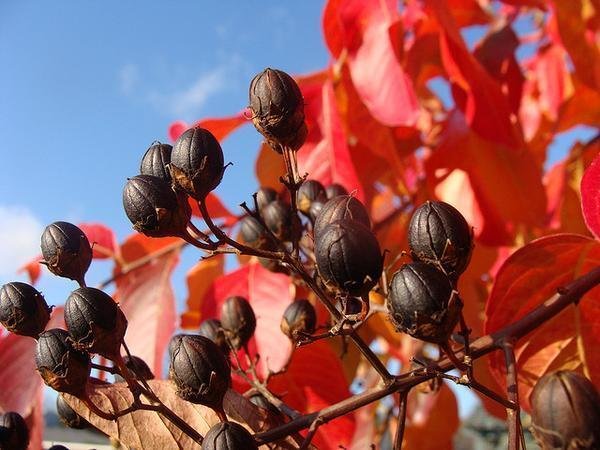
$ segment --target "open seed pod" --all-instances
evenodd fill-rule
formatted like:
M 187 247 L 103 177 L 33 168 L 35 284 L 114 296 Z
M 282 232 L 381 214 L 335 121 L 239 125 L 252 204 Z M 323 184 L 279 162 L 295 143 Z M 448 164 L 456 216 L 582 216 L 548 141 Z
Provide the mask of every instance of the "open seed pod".
M 547 374 L 540 378 L 530 394 L 532 431 L 537 442 L 543 450 L 560 449 L 600 449 L 600 396 L 594 385 L 586 378 L 576 372 L 563 370 Z
M 394 274 L 389 287 L 388 308 L 391 321 L 399 330 L 424 341 L 435 343 L 445 343 L 459 320 L 462 304 L 452 287 L 452 283 L 445 274 L 433 266 L 420 262 L 413 262 L 403 266 Z
M 371 231 L 361 223 L 353 220 L 338 220 L 326 226 L 316 235 L 315 246 L 315 254 L 318 271 L 325 285 L 331 290 L 357 296 L 365 295 L 372 288 L 376 285 L 381 275 L 383 267 L 383 258 L 377 239 Z

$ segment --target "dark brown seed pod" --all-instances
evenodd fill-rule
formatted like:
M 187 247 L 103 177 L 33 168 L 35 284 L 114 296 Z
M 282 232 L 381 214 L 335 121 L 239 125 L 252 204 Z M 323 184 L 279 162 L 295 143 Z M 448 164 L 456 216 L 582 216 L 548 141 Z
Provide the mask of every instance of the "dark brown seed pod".
M 574 371 L 558 371 L 544 375 L 539 379 L 530 394 L 532 429 L 534 437 L 543 450 L 558 449 L 600 449 L 600 395 L 594 385 L 586 378 Z
M 467 267 L 470 260 L 473 246 L 472 230 L 460 212 L 452 206 L 444 202 L 438 201 L 428 201 L 415 210 L 410 222 L 408 232 L 408 240 L 413 258 L 431 264 L 440 266 L 453 279 L 457 278 Z
M 86 236 L 80 228 L 68 222 L 58 221 L 47 226 L 44 231 L 41 238 L 41 249 L 44 261 L 50 271 L 55 275 L 72 279 L 82 284 L 86 273 L 92 261 L 92 249 Z
M 307 131 L 305 122 L 303 97 L 299 87 L 292 77 L 280 70 L 268 68 L 256 75 L 251 82 L 249 92 L 249 100 L 254 124 L 257 130 L 265 137 L 268 144 L 275 150 L 280 152 L 280 146 L 287 146 L 294 150 L 300 148 L 306 139 Z
M 370 230 L 361 223 L 351 220 L 338 220 L 322 228 L 315 241 L 315 254 L 317 267 L 322 280 L 328 288 L 336 292 L 345 293 L 355 296 L 363 296 L 378 283 L 383 267 L 383 257 L 376 237 Z
M 298 190 L 297 195 L 297 209 L 307 216 L 310 216 L 310 211 L 312 203 L 316 201 L 323 202 L 327 200 L 325 189 L 319 181 L 315 180 L 305 180 Z
M 145 361 L 141 358 L 137 356 L 133 355 L 127 355 L 122 358 L 125 364 L 135 375 L 137 379 L 147 380 L 151 380 L 155 378 L 153 373 Z
M 243 242 L 251 247 L 259 249 L 272 249 L 275 245 L 266 228 L 255 218 L 251 216 L 246 216 L 240 220 L 240 232 Z
M 216 344 L 225 354 L 229 353 L 230 349 L 226 339 L 224 331 L 219 320 L 215 319 L 207 319 L 202 322 L 198 330 L 198 334 L 208 338 Z
M 318 201 L 316 200 L 311 203 L 310 211 L 309 209 L 308 216 L 313 224 L 315 223 L 316 219 L 322 210 L 324 206 L 325 203 L 322 201 Z
M 222 422 L 211 427 L 205 436 L 202 446 L 202 450 L 257 450 L 258 447 L 252 435 L 242 426 L 234 422 Z
M 313 230 L 316 240 L 323 229 L 328 225 L 336 221 L 345 220 L 352 220 L 360 223 L 370 230 L 371 224 L 367 210 L 361 202 L 352 196 L 347 195 L 336 197 L 326 202 L 316 218 Z
M 221 310 L 221 323 L 227 338 L 236 350 L 244 347 L 253 335 L 256 327 L 256 318 L 252 308 L 248 300 L 240 296 L 234 296 L 228 298 L 223 304 Z
M 123 191 L 123 204 L 125 211 L 135 230 L 150 237 L 181 236 L 186 233 L 186 229 L 191 217 L 191 209 L 184 194 L 173 191 L 169 183 L 159 178 L 148 175 L 139 175 L 128 179 Z
M 194 127 L 184 132 L 175 142 L 171 155 L 170 171 L 174 184 L 193 198 L 197 200 L 202 200 L 220 184 L 225 169 L 222 149 L 218 141 L 210 131 L 200 127 Z
M 20 282 L 11 282 L 4 285 L 0 288 L 0 322 L 5 326 L 7 330 L 20 335 L 33 337 L 37 339 L 38 335 L 44 330 L 50 318 L 51 307 L 49 308 L 42 294 L 29 284 Z
M 0 426 L 3 430 L 3 432 L 0 436 L 0 449 L 5 450 L 27 450 L 29 443 L 29 430 L 25 421 L 21 415 L 15 412 L 8 412 L 0 416 Z
M 274 200 L 264 207 L 262 211 L 263 219 L 266 225 L 277 238 L 285 241 L 290 240 L 292 232 L 292 215 L 290 207 L 284 202 L 280 200 Z
M 222 411 L 222 404 L 224 395 L 231 384 L 230 366 L 225 356 L 216 344 L 206 337 L 197 335 L 181 335 L 176 341 L 172 341 L 170 363 L 169 376 L 175 383 L 177 387 L 177 394 L 183 399 L 191 402 L 208 406 L 218 411 Z
M 289 305 L 284 312 L 280 326 L 282 332 L 293 341 L 297 340 L 305 334 L 314 334 L 316 327 L 316 312 L 314 307 L 307 299 L 301 299 L 293 302 Z
M 256 201 L 259 211 L 262 211 L 264 208 L 266 206 L 273 201 L 280 199 L 278 192 L 274 189 L 269 187 L 261 187 L 256 194 Z
M 68 332 L 61 329 L 51 329 L 40 334 L 37 343 L 35 359 L 37 368 L 45 383 L 56 391 L 70 393 L 77 396 L 83 394 L 91 369 L 91 362 L 88 354 L 75 350 L 71 343 Z
M 283 414 L 260 393 L 254 393 L 247 399 L 252 403 L 260 408 L 268 411 L 272 414 L 276 416 L 280 416 Z
M 153 176 L 159 178 L 168 183 L 171 183 L 171 176 L 168 168 L 171 158 L 172 146 L 168 144 L 154 143 L 148 149 L 141 160 L 140 167 L 140 174 Z
M 341 185 L 337 183 L 333 183 L 333 184 L 328 185 L 325 190 L 326 190 L 326 195 L 327 199 L 331 199 L 341 195 L 347 195 L 349 194 L 347 190 Z
M 434 343 L 445 343 L 459 320 L 462 304 L 453 290 L 451 281 L 446 275 L 435 267 L 421 262 L 413 262 L 403 266 L 394 274 L 389 287 L 388 309 L 392 323 L 401 331 L 421 340 Z
M 87 287 L 74 290 L 66 300 L 64 312 L 65 321 L 75 348 L 79 350 L 99 354 L 107 358 L 112 359 L 120 354 L 120 348 L 127 326 L 127 319 L 111 296 L 98 289 Z
M 82 417 L 74 410 L 71 407 L 64 399 L 61 395 L 57 395 L 56 408 L 59 419 L 64 425 L 70 428 L 77 429 L 84 429 L 90 426 L 89 422 Z
M 47 450 L 69 450 L 68 448 L 62 445 L 54 445 Z

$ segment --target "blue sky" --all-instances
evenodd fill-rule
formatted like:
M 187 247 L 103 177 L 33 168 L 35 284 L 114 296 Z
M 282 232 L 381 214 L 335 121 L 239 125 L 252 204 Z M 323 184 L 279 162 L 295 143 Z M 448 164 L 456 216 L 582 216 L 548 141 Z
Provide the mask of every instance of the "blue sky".
M 143 152 L 155 140 L 167 141 L 167 127 L 172 121 L 233 114 L 247 106 L 247 86 L 254 75 L 269 65 L 294 74 L 307 73 L 325 67 L 329 57 L 321 36 L 322 2 L 240 1 L 201 2 L 81 1 L 1 0 L 0 7 L 0 151 L 2 167 L 0 178 L 0 283 L 22 278 L 15 275 L 15 268 L 39 252 L 39 237 L 45 225 L 54 221 L 102 222 L 114 229 L 121 241 L 132 230 L 121 206 L 121 192 L 127 176 L 136 175 Z M 225 160 L 234 162 L 217 192 L 231 208 L 248 199 L 255 188 L 254 161 L 260 138 L 251 126 L 243 128 L 224 143 Z M 74 284 L 45 274 L 39 284 L 50 304 L 62 304 Z M 185 297 L 184 274 L 199 254 L 188 251 L 175 278 L 175 289 L 180 302 Z M 109 264 L 95 263 L 88 282 L 93 285 L 107 276 Z M 465 33 L 471 43 L 482 35 L 479 29 Z M 572 141 L 572 136 L 559 146 L 558 154 Z

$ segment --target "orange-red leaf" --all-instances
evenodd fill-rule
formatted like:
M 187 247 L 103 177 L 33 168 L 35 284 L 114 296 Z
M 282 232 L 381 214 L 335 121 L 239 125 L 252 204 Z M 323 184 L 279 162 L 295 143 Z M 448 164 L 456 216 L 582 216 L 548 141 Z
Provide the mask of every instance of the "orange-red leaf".
M 40 263 L 43 259 L 42 255 L 40 254 L 22 266 L 16 272 L 20 273 L 26 272 L 29 277 L 31 285 L 35 285 L 41 274 L 41 265 Z
M 171 124 L 168 131 L 169 137 L 174 142 L 183 132 L 192 127 L 201 127 L 207 129 L 220 141 L 221 141 L 240 126 L 248 122 L 248 119 L 243 112 L 233 116 L 218 118 L 203 119 L 198 121 L 191 125 L 189 125 L 182 121 L 177 121 Z
M 508 258 L 497 275 L 492 292 L 487 303 L 484 331 L 489 334 L 523 317 L 556 293 L 558 288 L 567 284 L 600 264 L 600 242 L 587 237 L 571 234 L 559 234 L 539 239 L 520 249 Z M 577 305 L 570 306 L 557 316 L 531 332 L 517 343 L 515 348 L 518 370 L 519 395 L 521 406 L 528 410 L 530 406 L 528 397 L 533 386 L 539 377 L 550 371 L 561 369 L 579 370 L 600 387 L 600 361 L 594 353 L 600 345 L 600 288 L 597 287 L 586 294 Z M 500 351 L 490 355 L 492 372 L 501 386 L 506 386 L 504 359 Z
M 108 227 L 100 223 L 81 223 L 77 225 L 85 234 L 93 248 L 93 257 L 98 259 L 113 258 L 118 251 L 118 246 L 114 232 Z
M 584 173 L 581 183 L 582 209 L 587 226 L 597 239 L 600 239 L 600 155 L 598 155 Z
M 326 342 L 318 341 L 310 345 L 302 347 L 295 351 L 290 365 L 285 373 L 273 377 L 269 383 L 269 387 L 274 393 L 283 395 L 283 400 L 294 408 L 302 412 L 310 412 L 319 410 L 350 396 L 348 386 L 339 357 L 333 351 Z M 322 450 L 333 450 L 348 445 L 352 438 L 356 421 L 351 413 L 336 419 L 328 424 L 320 427 L 314 442 L 317 447 Z
M 217 255 L 212 258 L 201 260 L 193 267 L 188 271 L 186 276 L 188 291 L 188 296 L 186 301 L 187 311 L 182 314 L 180 327 L 184 328 L 197 328 L 205 317 L 202 316 L 201 311 L 202 303 L 210 287 L 217 277 L 223 275 L 224 265 L 224 255 Z

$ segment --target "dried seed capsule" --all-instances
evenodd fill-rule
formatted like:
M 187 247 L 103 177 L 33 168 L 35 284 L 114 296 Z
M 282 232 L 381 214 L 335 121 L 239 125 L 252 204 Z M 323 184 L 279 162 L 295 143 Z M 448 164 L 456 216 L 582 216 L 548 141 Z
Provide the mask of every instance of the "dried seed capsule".
M 78 351 L 74 349 L 70 342 L 69 334 L 65 330 L 59 329 L 51 329 L 40 334 L 38 339 L 35 358 L 37 369 L 47 385 L 59 392 L 65 392 L 77 395 L 83 393 L 91 370 L 91 364 L 89 355 Z
M 281 200 L 274 200 L 262 209 L 263 220 L 267 226 L 276 237 L 282 240 L 290 240 L 291 236 L 293 217 L 289 206 Z
M 86 236 L 81 229 L 71 223 L 59 221 L 51 224 L 46 227 L 41 238 L 41 249 L 44 260 L 48 268 L 53 274 L 75 280 L 82 285 L 86 273 L 91 263 L 92 257 L 92 249 Z
M 251 216 L 246 216 L 240 220 L 240 233 L 243 241 L 249 246 L 260 249 L 272 249 L 275 245 L 266 228 L 255 218 Z
M 223 152 L 218 141 L 211 132 L 200 127 L 194 127 L 184 132 L 175 143 L 171 155 L 170 171 L 174 184 L 196 200 L 202 200 L 213 190 L 218 186 L 221 181 L 225 169 Z
M 252 308 L 248 300 L 240 296 L 234 296 L 229 298 L 223 303 L 221 311 L 221 323 L 227 338 L 235 349 L 239 349 L 246 345 L 254 333 L 256 326 L 256 318 Z
M 326 195 L 327 199 L 331 199 L 341 195 L 347 195 L 349 194 L 347 190 L 341 185 L 337 183 L 332 183 L 326 187 Z
M 225 356 L 216 344 L 206 337 L 197 335 L 181 335 L 179 339 L 172 343 L 170 362 L 169 376 L 175 383 L 177 387 L 177 394 L 182 398 L 193 403 L 202 404 L 217 410 L 222 410 L 223 397 L 231 384 L 230 366 Z
M 69 450 L 68 448 L 62 445 L 54 445 L 47 450 Z
M 61 395 L 57 395 L 56 408 L 59 419 L 64 425 L 70 428 L 77 429 L 84 429 L 90 426 L 89 422 L 82 417 L 74 410 L 71 407 L 64 399 Z
M 249 95 L 250 108 L 253 116 L 253 122 L 256 128 L 266 139 L 268 144 L 275 150 L 280 152 L 280 145 L 287 146 L 294 150 L 300 148 L 306 139 L 307 131 L 305 122 L 303 98 L 299 86 L 287 73 L 276 69 L 268 68 L 256 75 L 250 84 Z
M 388 309 L 392 323 L 400 330 L 414 337 L 428 342 L 441 343 L 446 341 L 459 319 L 462 305 L 453 290 L 451 281 L 445 274 L 433 266 L 420 262 L 414 262 L 405 265 L 395 273 L 391 281 L 389 289 Z
M 256 194 L 256 200 L 259 211 L 262 211 L 264 208 L 266 206 L 273 201 L 278 200 L 279 196 L 278 192 L 274 189 L 269 187 L 261 187 Z
M 297 206 L 298 210 L 310 217 L 310 210 L 312 203 L 316 201 L 323 202 L 327 200 L 325 189 L 319 181 L 315 180 L 306 180 L 300 187 L 297 193 Z
M 123 313 L 111 297 L 99 289 L 86 287 L 77 289 L 70 294 L 65 304 L 64 315 L 66 324 L 76 349 L 93 353 L 97 353 L 110 359 L 119 354 L 121 345 L 127 326 L 127 321 Z
M 29 444 L 29 430 L 27 424 L 20 414 L 13 412 L 7 412 L 0 417 L 0 425 L 3 429 L 3 432 L 0 436 L 0 449 L 13 450 L 26 450 Z
M 351 220 L 338 220 L 326 226 L 316 235 L 315 246 L 315 254 L 318 271 L 327 287 L 333 290 L 356 296 L 365 295 L 378 281 L 381 275 L 383 267 L 383 259 L 378 241 L 373 233 L 361 223 Z
M 473 246 L 472 231 L 465 219 L 459 211 L 447 203 L 436 201 L 428 201 L 415 210 L 409 225 L 408 236 L 409 244 L 413 258 L 431 264 L 440 265 L 451 278 L 457 278 L 467 267 L 470 260 Z
M 307 299 L 301 299 L 293 302 L 289 305 L 284 312 L 280 326 L 282 332 L 293 341 L 295 341 L 304 334 L 312 334 L 315 332 L 317 316 L 314 306 Z
M 169 183 L 159 178 L 148 175 L 139 175 L 128 179 L 123 191 L 123 204 L 125 211 L 135 230 L 148 236 L 153 237 L 180 236 L 184 234 L 191 217 L 191 209 L 184 194 L 174 192 Z
M 51 311 L 41 293 L 37 291 L 34 287 L 26 283 L 18 282 L 11 282 L 4 285 L 0 288 L 0 322 L 10 331 L 20 335 L 29 336 L 37 339 L 38 335 L 44 330 L 49 320 Z
M 122 357 L 125 364 L 135 375 L 137 379 L 150 380 L 155 379 L 154 375 L 149 367 L 145 361 L 141 358 L 137 356 L 134 355 Z
M 560 371 L 547 374 L 540 378 L 530 393 L 532 429 L 533 434 L 538 444 L 544 449 L 600 449 L 600 395 L 593 384 L 586 378 L 574 371 Z
M 153 176 L 159 178 L 168 183 L 171 183 L 171 176 L 168 168 L 171 158 L 172 146 L 168 144 L 156 143 L 150 146 L 142 158 L 140 166 L 140 174 Z
M 203 450 L 258 450 L 258 447 L 251 434 L 242 426 L 234 422 L 222 422 L 212 426 L 205 436 L 202 446 Z
M 323 201 L 319 201 L 315 200 L 311 204 L 308 214 L 308 216 L 311 220 L 313 224 L 315 223 L 316 219 L 322 210 L 324 206 L 325 203 Z
M 281 412 L 260 393 L 254 393 L 248 398 L 250 402 L 259 407 L 268 411 L 272 414 L 276 416 L 282 416 Z
M 212 341 L 227 355 L 230 349 L 227 342 L 224 331 L 219 320 L 215 319 L 205 319 L 200 325 L 198 332 L 199 335 L 206 337 Z
M 317 216 L 314 225 L 314 235 L 317 240 L 318 236 L 326 226 L 336 221 L 345 220 L 353 220 L 359 222 L 370 230 L 371 225 L 367 210 L 361 202 L 355 198 L 347 195 L 348 196 L 339 196 L 327 201 Z

